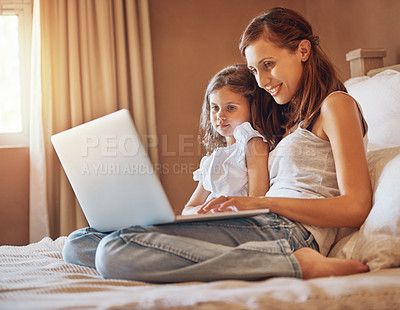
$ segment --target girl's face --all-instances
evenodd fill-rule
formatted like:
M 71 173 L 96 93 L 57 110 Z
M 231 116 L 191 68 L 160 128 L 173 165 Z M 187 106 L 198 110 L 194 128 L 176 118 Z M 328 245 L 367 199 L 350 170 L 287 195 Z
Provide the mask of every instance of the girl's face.
M 234 129 L 239 125 L 250 120 L 250 108 L 248 100 L 243 95 L 234 92 L 229 89 L 230 88 L 226 86 L 212 92 L 209 97 L 210 107 L 210 118 L 212 126 L 218 133 L 226 138 L 227 146 L 232 145 L 235 141 L 233 134 Z
M 307 60 L 309 55 L 309 51 L 306 46 L 308 41 L 304 40 L 300 43 L 298 49 L 293 52 L 287 49 L 278 47 L 274 44 L 264 38 L 260 38 L 248 46 L 245 51 L 248 66 L 255 76 L 259 87 L 265 89 L 275 100 L 279 104 L 286 104 L 293 98 L 299 87 L 303 70 L 303 62 Z

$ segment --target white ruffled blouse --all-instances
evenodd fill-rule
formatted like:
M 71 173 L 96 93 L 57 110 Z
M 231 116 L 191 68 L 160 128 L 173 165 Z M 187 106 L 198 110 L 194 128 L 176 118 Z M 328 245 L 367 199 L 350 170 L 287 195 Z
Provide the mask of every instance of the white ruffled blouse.
M 249 140 L 254 137 L 260 137 L 265 141 L 264 137 L 260 133 L 253 129 L 250 123 L 246 122 L 236 127 L 233 133 L 236 143 L 226 147 L 220 147 L 214 150 L 211 155 L 203 157 L 200 163 L 200 168 L 193 173 L 193 180 L 202 182 L 204 189 L 211 192 L 207 201 L 214 197 L 225 196 L 248 196 L 248 180 L 246 163 L 245 158 L 245 152 L 246 146 Z

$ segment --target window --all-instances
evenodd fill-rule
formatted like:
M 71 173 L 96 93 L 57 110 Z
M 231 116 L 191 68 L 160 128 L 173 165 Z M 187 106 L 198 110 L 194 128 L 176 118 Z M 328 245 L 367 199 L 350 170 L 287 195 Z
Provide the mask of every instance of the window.
M 0 0 L 0 146 L 27 146 L 29 141 L 29 123 L 30 75 L 31 26 L 32 20 L 32 0 Z

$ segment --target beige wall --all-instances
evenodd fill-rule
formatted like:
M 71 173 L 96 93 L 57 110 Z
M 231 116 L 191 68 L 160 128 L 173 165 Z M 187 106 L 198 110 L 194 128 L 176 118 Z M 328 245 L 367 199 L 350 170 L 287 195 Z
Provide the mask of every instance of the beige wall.
M 290 7 L 297 10 L 309 19 L 322 42 L 322 46 L 337 66 L 343 79 L 350 77 L 348 64 L 345 60 L 345 54 L 350 50 L 361 47 L 385 47 L 389 54 L 384 64 L 388 65 L 400 62 L 400 41 L 397 34 L 400 29 L 400 1 L 396 0 L 294 0 L 290 1 L 252 0 L 149 0 L 152 37 L 158 128 L 158 133 L 165 138 L 160 140 L 161 164 L 163 169 L 161 179 L 176 211 L 180 212 L 196 185 L 192 180 L 192 172 L 198 165 L 200 159 L 199 148 L 195 138 L 198 131 L 198 121 L 205 87 L 213 74 L 224 66 L 243 61 L 237 47 L 240 35 L 252 17 L 277 5 Z
M 308 18 L 312 24 L 315 32 L 319 35 L 322 41 L 322 46 L 332 60 L 337 66 L 343 79 L 350 78 L 350 73 L 349 66 L 345 59 L 345 55 L 348 51 L 362 47 L 365 48 L 385 48 L 387 51 L 387 57 L 383 60 L 386 66 L 400 63 L 400 1 L 394 0 L 307 0 L 306 9 L 306 13 Z
M 29 153 L 28 148 L 0 148 L 0 245 L 8 244 L 9 245 L 23 245 L 28 243 L 28 235 L 29 225 L 28 221 L 29 187 Z

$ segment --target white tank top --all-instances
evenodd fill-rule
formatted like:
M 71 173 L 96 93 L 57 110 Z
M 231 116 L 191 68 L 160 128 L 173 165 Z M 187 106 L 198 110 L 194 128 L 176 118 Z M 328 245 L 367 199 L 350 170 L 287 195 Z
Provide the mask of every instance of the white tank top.
M 270 188 L 266 195 L 268 197 L 310 198 L 327 198 L 341 195 L 340 194 L 337 181 L 335 165 L 331 146 L 330 142 L 322 139 L 303 127 L 301 122 L 296 130 L 281 140 L 273 151 L 270 152 L 269 157 Z M 338 228 L 327 228 L 308 225 L 304 225 L 313 235 L 319 246 L 321 254 L 327 255 L 337 235 Z M 364 146 L 366 151 L 368 140 L 365 132 L 364 139 Z M 360 113 L 361 109 L 359 105 Z

